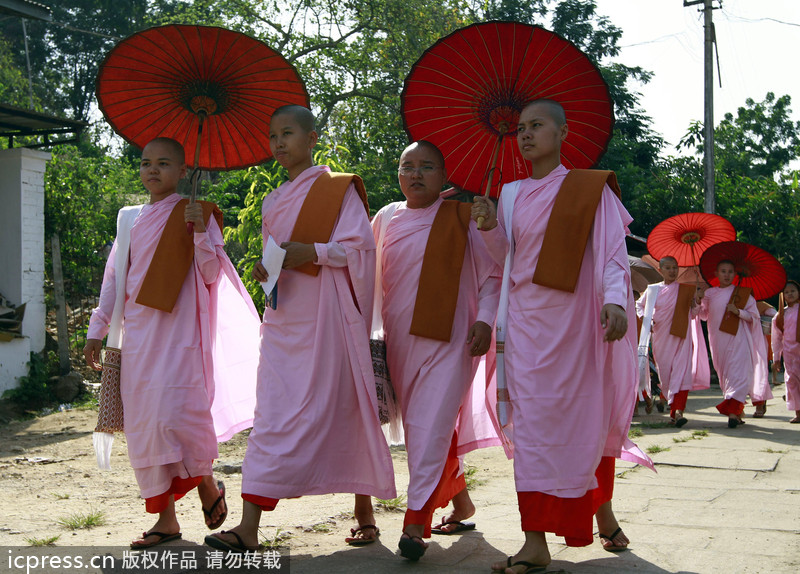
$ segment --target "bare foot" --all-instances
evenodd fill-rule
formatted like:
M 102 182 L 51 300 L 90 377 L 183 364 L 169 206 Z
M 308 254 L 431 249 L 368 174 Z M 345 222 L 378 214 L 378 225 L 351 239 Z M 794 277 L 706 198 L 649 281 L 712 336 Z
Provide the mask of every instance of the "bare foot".
M 218 484 L 213 480 L 213 476 L 204 476 L 198 487 L 198 492 L 204 512 L 204 518 L 206 526 L 210 528 L 219 528 L 223 522 L 228 510 L 226 501 L 223 497 Z M 219 484 L 223 484 L 220 480 Z
M 434 528 L 446 534 L 450 533 L 460 528 L 458 523 L 462 522 L 471 517 L 475 514 L 476 509 L 470 498 L 466 488 L 453 497 L 453 510 L 447 515 L 442 518 L 441 523 Z
M 160 516 L 157 522 L 148 531 L 143 533 L 142 537 L 132 541 L 131 546 L 132 548 L 149 546 L 158 542 L 165 537 L 147 533 L 151 532 L 157 532 L 169 536 L 180 533 L 180 526 L 175 517 L 168 517 Z
M 504 561 L 492 564 L 492 570 L 496 572 L 502 572 L 505 574 L 521 574 L 529 570 L 538 566 L 544 568 L 551 563 L 551 558 L 543 532 L 525 532 L 526 539 L 524 545 L 518 553 L 509 557 Z
M 366 541 L 373 541 L 377 539 L 380 531 L 375 524 L 375 518 L 370 496 L 357 494 L 355 497 L 354 516 L 358 524 L 357 528 L 351 530 L 352 536 L 344 539 L 348 544 L 357 545 L 370 544 Z
M 228 547 L 237 548 L 244 547 L 241 549 L 249 550 L 258 548 L 258 539 L 257 530 L 253 531 L 243 528 L 241 524 L 228 531 L 221 531 L 210 535 L 206 537 L 206 544 L 210 545 L 207 538 L 216 538 L 224 542 Z M 234 533 L 239 536 L 234 536 Z
M 595 516 L 597 523 L 598 531 L 603 549 L 611 551 L 617 551 L 626 549 L 630 541 L 621 529 L 612 509 L 611 500 L 600 506 Z

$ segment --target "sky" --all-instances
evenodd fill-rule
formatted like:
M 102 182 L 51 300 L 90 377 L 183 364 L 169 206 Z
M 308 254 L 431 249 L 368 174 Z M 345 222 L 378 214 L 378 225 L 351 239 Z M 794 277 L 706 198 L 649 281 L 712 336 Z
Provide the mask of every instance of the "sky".
M 704 121 L 704 37 L 702 4 L 684 7 L 683 0 L 596 0 L 598 15 L 609 17 L 612 23 L 622 29 L 621 53 L 614 61 L 633 67 L 638 66 L 655 74 L 648 85 L 635 84 L 628 87 L 641 93 L 641 108 L 653 119 L 653 129 L 664 137 L 668 145 L 665 151 L 671 155 L 679 154 L 675 147 L 693 121 Z M 720 74 L 714 63 L 714 125 L 718 125 L 726 113 L 736 114 L 737 108 L 745 106 L 747 97 L 761 103 L 770 91 L 778 97 L 789 94 L 792 98 L 792 121 L 800 121 L 800 0 L 721 0 L 722 7 L 713 11 L 719 57 Z M 720 7 L 720 0 L 713 0 L 713 7 Z

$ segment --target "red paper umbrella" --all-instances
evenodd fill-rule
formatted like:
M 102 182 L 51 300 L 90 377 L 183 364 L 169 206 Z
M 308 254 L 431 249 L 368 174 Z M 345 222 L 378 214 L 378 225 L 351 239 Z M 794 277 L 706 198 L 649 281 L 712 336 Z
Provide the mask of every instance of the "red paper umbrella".
M 734 283 L 740 286 L 752 288 L 754 299 L 759 300 L 767 299 L 781 292 L 786 282 L 786 271 L 778 260 L 767 252 L 760 248 L 743 242 L 733 241 L 727 241 L 710 246 L 703 254 L 700 261 L 700 269 L 703 276 L 711 286 L 719 286 L 719 280 L 714 276 L 719 261 L 728 260 L 733 261 L 737 277 Z
M 101 66 L 97 81 L 97 96 L 100 108 L 113 129 L 130 143 L 140 148 L 156 137 L 170 137 L 182 143 L 190 155 L 194 151 L 195 167 L 207 170 L 232 170 L 259 164 L 272 157 L 269 147 L 269 121 L 275 109 L 288 103 L 308 106 L 309 100 L 304 85 L 293 66 L 267 45 L 246 35 L 217 27 L 169 25 L 145 30 L 125 39 L 114 47 Z
M 486 22 L 459 29 L 428 48 L 412 68 L 406 79 L 402 95 L 402 112 L 405 128 L 412 141 L 424 139 L 438 146 L 444 155 L 449 181 L 468 191 L 481 194 L 488 169 L 496 167 L 502 183 L 530 176 L 530 166 L 520 154 L 515 138 L 519 115 L 524 105 L 534 99 L 547 98 L 559 102 L 565 109 L 569 133 L 562 145 L 562 162 L 568 168 L 588 168 L 593 166 L 603 154 L 610 138 L 614 121 L 612 106 L 607 86 L 598 70 L 584 54 L 569 41 L 541 27 L 511 22 Z M 491 194 L 498 195 L 499 186 Z
M 716 243 L 735 240 L 736 234 L 734 227 L 729 221 L 718 215 L 706 213 L 684 213 L 669 218 L 656 225 L 647 238 L 647 248 L 651 256 L 657 261 L 666 256 L 675 257 L 680 267 L 688 267 L 697 265 L 704 251 Z

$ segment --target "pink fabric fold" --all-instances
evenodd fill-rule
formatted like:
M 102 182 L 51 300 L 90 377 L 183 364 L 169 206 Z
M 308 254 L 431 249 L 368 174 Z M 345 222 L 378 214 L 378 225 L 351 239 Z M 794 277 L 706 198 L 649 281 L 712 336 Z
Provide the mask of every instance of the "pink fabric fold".
M 772 350 L 772 360 L 776 362 L 783 358 L 785 371 L 784 380 L 786 391 L 787 409 L 793 411 L 800 410 L 800 343 L 796 339 L 795 335 L 797 327 L 798 313 L 800 306 L 796 304 L 784 310 L 784 330 L 779 329 L 776 322 L 776 317 L 773 317 L 771 330 Z
M 680 287 L 679 283 L 675 282 L 669 285 L 660 284 L 653 315 L 652 334 L 652 348 L 662 390 L 670 405 L 677 393 L 683 390 L 691 391 L 710 388 L 710 371 L 707 349 L 700 322 L 696 312 L 689 311 L 689 319 L 685 339 L 671 334 L 670 329 Z M 648 290 L 637 302 L 637 311 L 641 312 L 647 304 Z
M 575 292 L 570 293 L 539 286 L 530 282 L 553 204 L 568 169 L 560 166 L 540 180 L 523 179 L 515 201 L 512 228 L 516 248 L 512 266 L 505 354 L 506 371 L 512 407 L 516 487 L 518 491 L 536 491 L 564 498 L 578 498 L 597 486 L 595 471 L 602 456 L 622 457 L 625 452 L 640 459 L 644 465 L 649 459 L 630 442 L 627 435 L 633 410 L 637 383 L 636 360 L 636 325 L 625 242 L 625 232 L 632 219 L 612 191 L 606 186 L 596 213 L 591 237 L 586 249 Z M 628 331 L 622 340 L 604 344 L 599 312 L 605 303 L 622 304 L 628 316 Z M 487 233 L 485 239 L 496 261 L 507 253 L 503 208 L 498 215 L 499 229 Z
M 129 455 L 143 497 L 150 498 L 166 491 L 175 477 L 186 478 L 197 473 L 210 474 L 212 461 L 218 457 L 217 443 L 252 424 L 258 350 L 255 342 L 259 319 L 250 299 L 224 252 L 221 230 L 212 218 L 206 233 L 194 233 L 195 252 L 194 260 L 171 314 L 137 304 L 135 300 L 168 217 L 180 197 L 176 194 L 161 201 L 144 206 L 131 231 L 130 263 L 127 277 L 123 329 L 121 381 L 125 431 Z M 102 338 L 107 332 L 116 291 L 112 249 L 105 272 L 99 307 L 91 317 L 88 338 Z
M 380 428 L 374 379 L 368 338 L 374 285 L 374 241 L 363 205 L 351 183 L 347 191 L 329 244 L 316 244 L 318 254 L 323 247 L 326 257 L 317 277 L 290 270 L 283 270 L 277 282 L 278 296 L 277 309 L 266 308 L 261 333 L 256 416 L 244 460 L 242 493 L 277 499 L 304 495 L 347 492 L 392 498 L 396 496 L 390 453 Z M 300 209 L 314 179 L 329 167 L 316 165 L 267 195 L 262 206 L 262 229 L 265 240 L 270 234 L 278 244 L 289 240 Z
M 707 321 L 710 350 L 715 369 L 719 377 L 720 385 L 725 399 L 734 399 L 745 404 L 749 394 L 753 401 L 761 401 L 773 398 L 768 379 L 766 342 L 763 333 L 755 300 L 750 296 L 740 316 L 739 328 L 735 336 L 720 331 L 719 327 L 734 289 L 732 285 L 725 288 L 714 287 L 707 290 L 702 301 L 700 312 L 700 318 Z
M 473 222 L 470 226 L 461 275 L 455 316 L 449 343 L 409 334 L 425 249 L 433 220 L 443 200 L 439 200 L 425 209 L 408 209 L 404 202 L 395 210 L 383 240 L 381 265 L 383 301 L 382 314 L 390 375 L 402 412 L 409 469 L 408 509 L 420 510 L 431 496 L 442 474 L 455 429 L 458 433 L 457 454 L 462 455 L 476 448 L 501 444 L 487 410 L 485 386 L 485 361 L 469 355 L 468 330 L 478 319 L 493 326 L 499 296 L 500 268 L 490 257 Z M 373 231 L 377 239 L 383 215 L 380 211 L 373 220 Z

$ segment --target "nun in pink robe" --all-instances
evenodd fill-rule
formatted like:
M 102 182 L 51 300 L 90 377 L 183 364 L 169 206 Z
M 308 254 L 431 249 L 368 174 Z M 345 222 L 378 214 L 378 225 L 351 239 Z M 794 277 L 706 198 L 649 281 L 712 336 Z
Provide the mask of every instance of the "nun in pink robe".
M 156 203 L 144 205 L 131 230 L 129 269 L 127 273 L 124 314 L 120 389 L 124 410 L 124 426 L 129 456 L 143 498 L 148 499 L 148 512 L 158 512 L 154 505 L 176 484 L 212 473 L 212 461 L 218 457 L 217 443 L 252 425 L 255 394 L 254 374 L 257 361 L 257 333 L 259 318 L 251 300 L 223 249 L 222 234 L 213 216 L 205 233 L 194 233 L 194 260 L 171 313 L 137 304 L 136 299 L 168 218 L 181 197 L 174 194 Z M 115 243 L 107 263 L 98 307 L 91 316 L 87 339 L 102 339 L 108 332 L 116 294 Z M 176 499 L 186 493 L 178 489 Z
M 387 348 L 387 360 L 393 386 L 401 408 L 409 470 L 407 505 L 411 511 L 420 511 L 432 495 L 441 478 L 455 429 L 458 437 L 457 455 L 462 455 L 474 449 L 501 444 L 487 409 L 485 375 L 475 378 L 482 358 L 470 356 L 466 333 L 477 320 L 493 326 L 498 304 L 500 285 L 500 268 L 491 258 L 474 223 L 470 225 L 460 280 L 456 310 L 449 342 L 409 334 L 423 261 L 430 229 L 443 199 L 439 199 L 426 208 L 410 209 L 405 202 L 388 205 L 376 214 L 372 225 L 381 258 L 382 318 Z M 381 242 L 379 232 L 387 216 L 391 218 Z M 430 521 L 425 528 L 425 536 L 429 536 Z
M 713 362 L 725 400 L 716 407 L 723 414 L 741 415 L 749 393 L 753 402 L 765 401 L 773 397 L 768 380 L 767 357 L 766 344 L 755 299 L 750 296 L 744 308 L 740 310 L 738 330 L 736 336 L 720 331 L 720 326 L 735 287 L 731 285 L 725 288 L 715 287 L 708 289 L 703 296 L 699 317 L 707 322 L 710 349 Z
M 547 288 L 531 282 L 550 215 L 559 190 L 568 170 L 561 164 L 543 178 L 521 180 L 513 205 L 512 231 L 515 247 L 511 273 L 505 353 L 506 375 L 512 410 L 511 421 L 505 428 L 513 431 L 516 488 L 519 494 L 547 495 L 561 499 L 581 499 L 599 486 L 595 474 L 603 457 L 628 458 L 646 464 L 650 461 L 627 437 L 637 386 L 635 314 L 624 235 L 632 219 L 608 185 L 602 192 L 574 293 Z M 591 514 L 578 524 L 574 516 L 561 516 L 559 525 L 542 515 L 531 524 L 526 516 L 526 505 L 520 497 L 524 531 L 550 531 L 566 537 L 568 545 L 584 546 L 592 542 Z M 604 304 L 617 304 L 627 311 L 628 329 L 622 340 L 605 343 L 599 315 Z M 502 263 L 508 249 L 502 195 L 518 182 L 503 187 L 497 227 L 482 234 L 495 260 Z M 595 511 L 604 499 L 592 503 Z M 609 466 L 613 478 L 613 459 Z
M 396 494 L 390 453 L 380 426 L 369 342 L 375 267 L 375 245 L 364 207 L 354 187 L 350 183 L 329 243 L 315 245 L 320 273 L 315 277 L 291 269 L 282 271 L 277 284 L 277 309 L 266 308 L 262 322 L 256 413 L 243 464 L 242 497 L 266 510 L 277 503 L 276 499 L 339 492 L 365 494 L 391 500 Z M 270 234 L 278 244 L 289 241 L 300 209 L 312 184 L 328 166 L 312 166 L 267 195 L 262 206 L 262 230 L 265 243 Z
M 707 349 L 698 316 L 699 308 L 695 307 L 690 312 L 690 318 L 685 338 L 680 338 L 670 333 L 671 326 L 680 287 L 678 281 L 667 285 L 662 283 L 657 285 L 658 291 L 652 318 L 652 343 L 654 357 L 663 393 L 667 396 L 668 404 L 673 405 L 680 392 L 707 389 L 710 385 L 710 372 Z M 638 314 L 643 314 L 650 291 L 648 288 L 636 304 Z M 685 407 L 684 399 L 677 409 L 683 411 Z
M 778 316 L 773 317 L 771 330 L 772 340 L 772 361 L 778 363 L 783 357 L 785 372 L 785 380 L 787 408 L 792 411 L 800 411 L 800 343 L 796 338 L 799 304 L 785 307 L 783 315 L 783 330 L 778 325 Z

